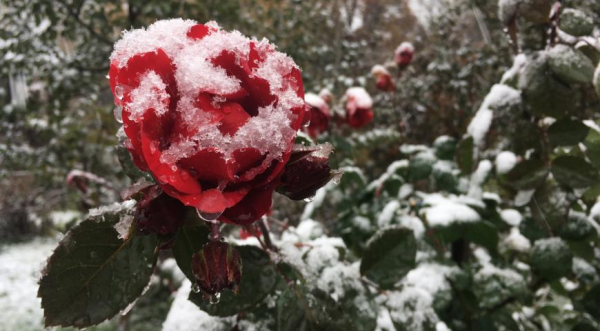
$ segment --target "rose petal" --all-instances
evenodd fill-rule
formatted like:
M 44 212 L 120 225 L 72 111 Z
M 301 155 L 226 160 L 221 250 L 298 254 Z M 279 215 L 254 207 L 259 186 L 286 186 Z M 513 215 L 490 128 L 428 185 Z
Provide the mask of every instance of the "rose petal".
M 224 159 L 222 154 L 215 149 L 204 149 L 199 151 L 194 155 L 180 160 L 178 163 L 181 167 L 188 169 L 192 175 L 200 180 L 216 182 L 223 180 L 232 181 L 234 180 L 234 172 L 232 172 L 230 167 Z
M 252 223 L 259 219 L 270 210 L 272 203 L 272 196 L 275 186 L 274 184 L 266 187 L 253 189 L 240 201 L 232 207 L 225 210 L 219 220 L 240 225 L 247 225 Z
M 235 175 L 239 177 L 243 177 L 246 172 L 256 167 L 260 167 L 265 159 L 265 155 L 261 154 L 257 149 L 253 148 L 244 148 L 246 149 L 235 150 L 233 153 L 233 157 L 230 162 L 230 166 L 232 171 Z M 265 170 L 263 169 L 261 172 Z
M 217 189 L 212 189 L 204 191 L 198 194 L 186 195 L 181 194 L 177 191 L 173 190 L 169 188 L 165 188 L 165 192 L 178 199 L 187 206 L 191 206 L 207 213 L 218 213 L 223 212 L 226 208 L 230 208 L 240 202 L 248 193 L 248 188 L 241 188 L 237 190 L 228 192 L 222 192 Z
M 183 193 L 190 194 L 197 194 L 203 191 L 200 185 L 190 174 L 186 169 L 183 169 L 174 165 L 168 165 L 159 161 L 162 154 L 158 142 L 151 140 L 147 134 L 142 133 L 142 148 L 146 162 L 150 170 L 158 180 L 161 185 L 168 184 Z
M 210 34 L 216 30 L 214 28 L 210 28 L 205 25 L 201 24 L 198 24 L 193 26 L 188 30 L 187 37 L 192 39 L 199 40 Z
M 251 70 L 247 62 L 249 61 L 237 60 L 235 54 L 225 51 L 213 60 L 214 64 L 225 69 L 228 75 L 234 76 L 241 81 L 241 85 L 248 94 L 244 97 L 235 99 L 249 115 L 254 116 L 258 115 L 258 108 L 267 106 L 278 100 L 275 96 L 271 94 L 269 83 L 265 80 L 261 78 L 251 76 Z M 227 96 L 227 98 L 233 100 L 233 96 Z
M 221 110 L 224 114 L 224 117 L 222 118 L 218 128 L 220 132 L 224 134 L 228 134 L 231 136 L 235 135 L 239 128 L 245 124 L 251 117 L 246 112 L 239 104 L 231 102 L 221 104 Z
M 373 113 L 371 109 L 359 108 L 352 108 L 355 110 L 352 112 L 347 112 L 347 122 L 351 127 L 358 128 L 362 127 L 370 123 L 373 117 Z

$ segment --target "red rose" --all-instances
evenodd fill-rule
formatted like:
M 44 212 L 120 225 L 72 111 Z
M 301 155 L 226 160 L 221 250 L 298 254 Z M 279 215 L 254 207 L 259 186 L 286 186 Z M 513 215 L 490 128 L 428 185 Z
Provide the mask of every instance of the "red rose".
M 139 168 L 152 174 L 157 180 L 164 192 L 185 204 L 196 208 L 207 218 L 247 225 L 257 220 L 270 209 L 272 194 L 290 154 L 296 134 L 302 123 L 305 111 L 304 94 L 300 71 L 291 59 L 267 42 L 248 39 L 237 31 L 225 32 L 214 21 L 203 25 L 190 20 L 173 19 L 156 22 L 146 30 L 140 29 L 127 32 L 117 44 L 111 56 L 110 83 L 117 106 L 121 107 L 124 130 L 129 139 L 125 144 Z
M 347 90 L 345 95 L 346 97 L 346 121 L 351 127 L 358 128 L 362 127 L 370 123 L 373 117 L 372 104 L 372 100 L 369 94 L 365 90 L 364 88 L 358 87 L 352 87 Z
M 379 90 L 387 92 L 394 91 L 395 89 L 395 85 L 391 76 L 389 72 L 386 68 L 381 65 L 375 65 L 371 71 L 372 76 L 376 78 L 376 86 Z
M 406 66 L 412 62 L 414 55 L 414 47 L 411 43 L 407 42 L 403 42 L 396 48 L 394 56 L 394 59 L 396 63 L 399 67 L 403 67 Z
M 305 100 L 310 112 L 310 123 L 306 130 L 311 137 L 315 138 L 321 133 L 327 130 L 330 115 L 328 106 L 326 102 L 320 97 L 312 93 L 307 93 L 305 96 Z

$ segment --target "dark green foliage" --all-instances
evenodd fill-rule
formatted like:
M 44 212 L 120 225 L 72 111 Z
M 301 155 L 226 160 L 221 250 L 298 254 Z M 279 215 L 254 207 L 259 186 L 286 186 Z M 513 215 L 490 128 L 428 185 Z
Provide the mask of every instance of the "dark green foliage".
M 139 297 L 148 283 L 156 262 L 155 249 L 158 241 L 154 235 L 144 236 L 131 234 L 128 239 L 119 239 L 115 226 L 126 214 L 106 213 L 86 220 L 71 230 L 61 242 L 49 260 L 40 282 L 38 295 L 41 299 L 45 314 L 45 325 L 50 326 L 73 326 L 81 328 L 97 324 L 112 317 Z
M 368 242 L 361 262 L 360 273 L 378 284 L 383 288 L 391 288 L 396 283 L 413 268 L 415 264 L 416 244 L 414 234 L 409 229 L 398 227 L 393 227 L 380 230 Z
M 599 171 L 582 158 L 573 156 L 561 156 L 553 160 L 551 170 L 553 175 L 560 184 L 573 188 L 581 188 L 593 186 L 597 181 L 599 177 Z
M 173 254 L 179 267 L 189 280 L 193 282 L 195 281 L 195 277 L 193 276 L 191 264 L 193 254 L 197 253 L 208 241 L 209 237 L 209 229 L 204 225 L 184 225 L 179 230 L 177 234 L 172 248 Z
M 535 242 L 532 248 L 530 260 L 532 269 L 541 277 L 550 280 L 557 279 L 566 275 L 571 271 L 572 261 L 573 256 L 568 246 L 563 241 L 558 238 L 551 238 L 547 239 L 540 239 Z

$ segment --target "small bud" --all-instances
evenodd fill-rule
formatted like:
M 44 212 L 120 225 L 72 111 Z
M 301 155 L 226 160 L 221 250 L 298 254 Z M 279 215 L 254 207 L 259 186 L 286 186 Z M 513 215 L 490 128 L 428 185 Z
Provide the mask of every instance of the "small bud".
M 325 185 L 335 176 L 335 172 L 332 172 L 328 162 L 330 153 L 332 152 L 332 147 L 329 143 L 313 147 L 295 146 L 289 161 L 285 168 L 281 181 L 282 185 L 277 188 L 278 192 L 293 200 L 302 200 L 314 196 L 317 190 Z
M 218 294 L 225 289 L 229 289 L 238 292 L 242 274 L 242 261 L 239 252 L 232 246 L 227 243 L 218 241 L 210 241 L 197 253 L 193 255 L 192 262 L 192 269 L 197 285 L 204 294 L 211 296 Z
M 171 197 L 164 193 L 158 185 L 154 185 L 144 190 L 143 196 L 138 203 L 135 218 L 139 230 L 143 233 L 154 233 L 162 235 L 174 234 L 183 223 L 185 207 L 180 201 Z
M 408 65 L 412 62 L 414 55 L 414 47 L 411 43 L 407 42 L 402 42 L 396 49 L 394 55 L 394 59 L 396 63 L 399 67 L 404 67 Z

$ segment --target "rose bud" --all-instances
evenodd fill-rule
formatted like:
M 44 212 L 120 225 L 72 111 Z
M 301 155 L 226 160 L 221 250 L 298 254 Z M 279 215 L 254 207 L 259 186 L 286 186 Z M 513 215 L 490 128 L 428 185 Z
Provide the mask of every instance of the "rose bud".
M 237 32 L 223 31 L 216 23 L 198 24 L 191 20 L 173 19 L 159 21 L 144 29 L 128 31 L 115 45 L 110 64 L 110 85 L 117 106 L 122 108 L 122 121 L 127 140 L 124 144 L 132 155 L 136 166 L 152 175 L 165 193 L 187 205 L 196 208 L 203 218 L 246 225 L 257 220 L 270 210 L 273 191 L 289 158 L 296 134 L 304 120 L 305 108 L 303 85 L 300 71 L 291 58 L 279 52 L 268 42 L 249 39 Z
M 414 46 L 409 42 L 402 42 L 396 49 L 394 55 L 394 59 L 396 63 L 399 67 L 404 67 L 408 65 L 412 62 L 414 55 Z
M 179 201 L 164 193 L 158 185 L 154 185 L 144 190 L 143 195 L 136 207 L 135 219 L 138 230 L 144 233 L 155 233 L 161 235 L 165 235 L 174 234 L 183 223 L 184 219 L 185 206 Z
M 376 65 L 371 69 L 371 74 L 376 80 L 376 87 L 380 90 L 386 92 L 395 91 L 395 85 L 391 76 L 387 69 L 381 65 Z
M 283 176 L 281 178 L 282 185 L 277 188 L 278 192 L 286 196 L 292 200 L 301 200 L 314 196 L 317 190 L 329 182 L 337 173 L 332 172 L 328 162 L 329 156 L 333 149 L 332 145 L 327 143 L 325 144 L 312 147 L 307 147 L 300 145 L 296 145 L 292 153 L 290 161 L 286 166 Z
M 327 89 L 322 89 L 319 93 L 319 97 L 321 97 L 327 104 L 331 104 L 333 97 L 332 93 Z
M 311 137 L 315 138 L 316 137 L 327 129 L 330 115 L 328 106 L 326 102 L 320 97 L 312 93 L 307 93 L 305 96 L 305 100 L 310 110 L 310 124 L 305 129 Z
M 372 105 L 373 103 L 371 98 L 364 88 L 358 87 L 352 87 L 347 90 L 345 95 L 346 99 L 346 121 L 351 127 L 358 128 L 362 127 L 370 123 L 373 117 Z
M 227 243 L 218 241 L 210 241 L 197 253 L 192 256 L 192 270 L 193 274 L 196 279 L 196 283 L 202 292 L 207 295 L 215 295 L 226 289 L 230 289 L 237 293 L 241 281 L 242 273 L 242 261 L 239 252 L 232 246 Z

